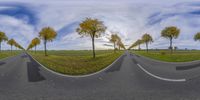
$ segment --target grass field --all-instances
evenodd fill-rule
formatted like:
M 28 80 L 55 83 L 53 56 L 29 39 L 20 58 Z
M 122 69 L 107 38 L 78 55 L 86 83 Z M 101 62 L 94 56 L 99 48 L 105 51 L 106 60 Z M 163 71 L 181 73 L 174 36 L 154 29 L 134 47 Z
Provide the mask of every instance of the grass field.
M 35 54 L 34 52 L 29 52 L 33 57 L 43 65 L 48 68 L 57 72 L 70 75 L 82 75 L 92 73 L 100 70 L 108 66 L 109 65 L 120 56 L 123 52 L 121 51 L 119 51 L 115 53 L 112 53 L 114 52 L 110 50 L 104 51 L 105 50 L 100 50 L 96 51 L 96 57 L 94 60 L 92 57 L 92 51 L 81 50 L 79 51 L 48 51 L 48 56 L 44 56 L 44 52 L 43 51 L 39 51 Z
M 20 51 L 16 50 L 15 50 L 11 52 L 6 50 L 7 51 L 1 51 L 0 54 L 0 59 L 1 59 L 12 56 L 16 55 L 21 53 L 23 51 L 18 50 Z
M 143 51 L 130 51 L 133 53 L 144 56 L 154 59 L 162 61 L 171 62 L 187 62 L 191 61 L 200 60 L 200 51 L 196 50 L 189 50 L 185 51 L 185 50 L 174 51 L 173 54 L 170 54 L 170 51 L 165 50 L 153 51 L 149 51 L 149 53 L 145 52 L 147 51 L 141 50 Z

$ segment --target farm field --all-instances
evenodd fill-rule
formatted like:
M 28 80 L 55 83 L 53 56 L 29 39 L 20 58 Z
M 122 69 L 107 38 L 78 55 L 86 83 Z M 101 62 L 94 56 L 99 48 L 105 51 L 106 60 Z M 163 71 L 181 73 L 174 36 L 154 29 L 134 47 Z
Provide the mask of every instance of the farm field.
M 96 53 L 96 57 L 94 60 L 92 57 L 92 51 L 86 50 L 60 50 L 56 51 L 48 51 L 48 56 L 44 56 L 44 52 L 42 51 L 37 51 L 36 53 L 33 51 L 29 51 L 30 54 L 38 61 L 43 65 L 48 68 L 52 70 L 63 74 L 72 75 L 83 75 L 93 73 L 102 69 L 106 67 L 123 54 L 123 51 L 118 51 L 115 53 L 114 54 L 113 50 L 97 50 Z
M 153 50 L 155 51 L 150 50 L 148 53 L 144 50 L 138 51 L 139 50 L 135 51 L 131 50 L 131 52 L 136 54 L 144 56 L 157 60 L 169 62 L 187 62 L 191 61 L 200 60 L 200 51 L 198 50 L 186 50 L 188 51 L 183 50 L 179 50 L 175 51 L 171 54 L 170 55 L 170 51 L 166 50 L 157 50 L 159 51 Z

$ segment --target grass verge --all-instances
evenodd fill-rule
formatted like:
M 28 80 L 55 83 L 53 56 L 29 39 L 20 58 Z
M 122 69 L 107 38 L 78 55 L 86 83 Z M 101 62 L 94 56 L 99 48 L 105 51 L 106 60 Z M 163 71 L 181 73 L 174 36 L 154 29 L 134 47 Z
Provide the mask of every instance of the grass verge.
M 79 51 L 48 51 L 48 56 L 44 56 L 44 52 L 43 51 L 39 51 L 36 53 L 33 52 L 29 52 L 33 57 L 43 65 L 48 68 L 52 70 L 63 74 L 74 75 L 83 75 L 93 73 L 98 71 L 108 66 L 109 65 L 121 55 L 122 55 L 123 52 L 121 51 L 116 52 L 118 53 L 113 53 L 113 51 L 109 51 L 109 50 L 106 51 L 102 50 L 96 51 L 96 57 L 94 60 L 91 55 L 92 53 L 92 51 L 81 50 Z
M 188 51 L 183 50 L 175 51 L 171 54 L 170 55 L 170 51 L 165 50 L 149 51 L 147 54 L 147 52 L 143 50 L 141 51 L 130 51 L 133 53 L 144 56 L 157 60 L 169 62 L 187 62 L 191 61 L 200 60 L 200 51 L 196 50 L 186 50 Z
M 8 57 L 14 56 L 21 53 L 22 51 L 15 50 L 11 52 L 12 51 L 9 51 L 5 50 L 7 51 L 4 50 L 0 52 L 0 59 L 2 59 Z

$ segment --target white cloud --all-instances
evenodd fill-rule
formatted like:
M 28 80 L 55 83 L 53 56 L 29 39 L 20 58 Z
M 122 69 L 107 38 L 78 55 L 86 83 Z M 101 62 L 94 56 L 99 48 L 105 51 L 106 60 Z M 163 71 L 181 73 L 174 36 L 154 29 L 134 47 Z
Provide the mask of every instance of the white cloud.
M 9 39 L 12 38 L 13 38 L 19 43 L 24 46 L 27 46 L 27 42 L 29 42 L 29 40 L 30 40 L 37 35 L 35 34 L 33 26 L 26 24 L 26 22 L 24 22 L 21 20 L 19 20 L 15 18 L 7 16 L 0 16 L 0 27 L 1 31 L 3 31 L 7 34 Z M 7 48 L 6 48 L 4 49 L 9 49 Z M 3 46 L 5 45 L 4 43 Z
M 176 25 L 181 29 L 181 33 L 179 38 L 174 41 L 174 45 L 183 48 L 187 47 L 192 48 L 200 48 L 200 46 L 196 46 L 197 42 L 193 41 L 193 36 L 196 32 L 200 31 L 198 28 L 200 20 L 199 16 L 192 14 L 188 13 L 199 9 L 200 7 L 196 6 L 192 6 L 192 1 L 186 0 L 181 1 L 167 0 L 161 2 L 160 0 L 150 0 L 146 1 L 138 0 L 133 1 L 129 0 L 122 1 L 118 0 L 104 1 L 96 1 L 92 0 L 84 1 L 80 0 L 72 1 L 73 0 L 68 1 L 60 0 L 56 2 L 54 1 L 34 1 L 28 1 L 24 2 L 24 1 L 17 0 L 15 1 L 27 3 L 31 5 L 30 9 L 34 9 L 38 18 L 38 23 L 35 25 L 31 25 L 27 23 L 27 19 L 18 19 L 11 16 L 6 16 L 4 15 L 0 16 L 0 26 L 2 30 L 7 32 L 10 37 L 14 37 L 23 45 L 27 46 L 31 39 L 38 35 L 38 31 L 43 27 L 50 26 L 58 30 L 69 27 L 69 31 L 63 33 L 59 33 L 59 37 L 54 42 L 48 43 L 48 49 L 91 49 L 91 38 L 81 38 L 73 29 L 78 25 L 69 26 L 75 22 L 81 22 L 86 17 L 90 17 L 97 18 L 103 21 L 107 27 L 108 31 L 117 31 L 126 45 L 131 45 L 135 41 L 141 37 L 144 33 L 148 33 L 152 35 L 154 39 L 154 43 L 150 44 L 150 48 L 168 48 L 169 41 L 165 39 L 160 37 L 160 31 L 165 27 L 171 25 Z M 104 49 L 111 48 L 103 45 L 108 42 L 107 35 L 103 35 L 100 39 L 96 39 L 96 48 L 99 49 L 106 48 Z M 43 49 L 43 44 L 39 45 L 39 49 Z M 4 5 L 1 9 L 7 9 Z M 153 18 L 149 17 L 153 15 Z M 110 34 L 109 32 L 105 33 Z M 65 26 L 70 25 L 67 27 Z

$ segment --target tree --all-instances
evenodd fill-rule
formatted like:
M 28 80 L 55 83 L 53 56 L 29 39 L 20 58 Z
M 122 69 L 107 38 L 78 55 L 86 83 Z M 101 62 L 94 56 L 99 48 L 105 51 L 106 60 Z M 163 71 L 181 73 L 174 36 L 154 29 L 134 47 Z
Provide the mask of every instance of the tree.
M 25 49 L 18 43 L 14 40 L 13 44 L 14 43 L 13 45 L 16 47 L 16 50 L 17 48 L 23 50 Z
M 172 45 L 173 41 L 173 39 L 179 38 L 178 37 L 180 33 L 180 31 L 177 27 L 173 26 L 169 26 L 171 27 L 166 27 L 163 31 L 162 29 L 161 36 L 170 40 L 170 46 L 169 46 L 171 50 L 171 55 L 173 51 Z
M 16 41 L 14 39 L 10 39 L 9 41 L 8 39 L 7 45 L 8 43 L 11 47 L 11 53 L 12 51 L 12 46 L 16 44 Z
M 0 53 L 1 51 L 1 44 L 3 41 L 7 41 L 8 39 L 8 38 L 5 33 L 0 31 Z
M 196 41 L 200 41 L 200 32 L 196 33 L 194 36 L 194 40 Z
M 39 32 L 39 36 L 44 42 L 44 43 L 45 56 L 47 56 L 47 50 L 46 45 L 48 41 L 53 41 L 53 39 L 55 39 L 57 35 L 57 33 L 53 28 L 49 27 L 45 27 Z
M 129 49 L 133 48 L 137 46 L 137 41 L 133 43 L 129 48 Z
M 153 42 L 153 38 L 150 36 L 152 35 L 150 35 L 146 33 L 146 35 L 145 33 L 142 37 L 142 41 L 146 44 L 146 50 L 148 53 L 148 44 L 152 42 Z
M 176 45 L 174 48 L 175 51 L 179 49 L 178 48 Z
M 124 45 L 120 39 L 118 42 L 117 40 L 117 43 L 119 50 L 122 48 L 125 50 L 126 49 Z
M 116 34 L 111 34 L 111 36 L 109 40 L 112 44 L 113 42 L 114 49 L 114 53 L 117 48 L 116 49 L 116 44 L 118 46 L 118 50 L 122 49 L 120 48 L 126 49 L 123 43 L 122 42 L 121 38 Z
M 137 47 L 138 45 L 138 50 L 142 49 L 140 47 L 140 45 L 144 42 L 140 39 L 138 39 L 136 42 Z
M 93 57 L 94 59 L 95 57 L 95 46 L 94 41 L 95 43 L 95 38 L 97 38 L 101 36 L 101 34 L 105 32 L 106 28 L 103 23 L 103 22 L 98 20 L 98 19 L 87 18 L 82 22 L 80 23 L 78 28 L 76 30 L 80 36 L 81 34 L 82 38 L 83 36 L 87 36 L 91 37 L 92 41 Z
M 36 52 L 37 45 L 41 44 L 40 43 L 40 39 L 36 37 L 37 38 L 34 38 L 31 42 L 31 43 L 33 46 L 34 48 L 35 46 L 35 54 Z
M 140 50 L 140 45 L 144 42 L 140 39 L 139 39 L 133 43 L 129 48 L 130 49 L 134 47 L 138 46 L 138 50 Z
M 110 42 L 112 42 L 114 47 L 114 51 L 115 53 L 116 43 L 118 40 L 119 39 L 117 34 L 112 34 L 110 40 Z
M 15 41 L 14 46 L 16 47 L 16 51 L 17 49 L 20 45 L 16 42 Z
M 124 50 L 126 49 L 123 43 L 122 42 L 121 38 L 117 35 L 117 43 L 116 43 L 118 47 L 119 51 L 122 47 Z
M 194 40 L 196 41 L 200 41 L 200 32 L 196 33 L 194 36 Z
M 22 50 L 24 50 L 24 49 L 21 45 L 17 44 L 16 47 Z
M 32 43 L 30 43 L 27 49 L 28 50 L 32 49 L 34 47 Z

